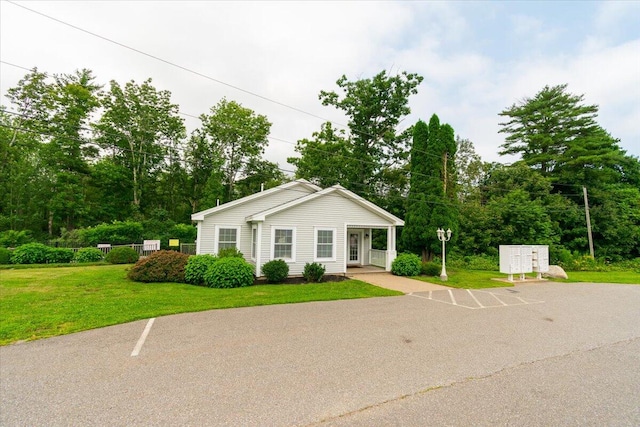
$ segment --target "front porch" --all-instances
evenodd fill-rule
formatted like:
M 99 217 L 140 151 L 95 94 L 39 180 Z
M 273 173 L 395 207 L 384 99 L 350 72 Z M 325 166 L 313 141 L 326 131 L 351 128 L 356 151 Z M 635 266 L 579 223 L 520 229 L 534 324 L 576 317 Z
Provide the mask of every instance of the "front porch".
M 367 225 L 362 225 L 348 224 L 346 228 L 345 251 L 346 256 L 345 269 L 348 274 L 370 273 L 390 271 L 392 262 L 396 256 L 396 233 L 395 226 Z
M 384 267 L 372 265 L 365 265 L 363 266 L 348 266 L 347 269 L 346 275 L 351 276 L 357 274 L 364 274 L 385 273 L 386 271 Z

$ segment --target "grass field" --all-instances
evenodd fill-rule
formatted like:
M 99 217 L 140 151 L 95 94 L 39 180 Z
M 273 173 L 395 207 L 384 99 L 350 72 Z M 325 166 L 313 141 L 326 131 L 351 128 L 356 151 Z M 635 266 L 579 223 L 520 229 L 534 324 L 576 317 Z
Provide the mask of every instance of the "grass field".
M 492 280 L 492 278 L 506 278 L 506 275 L 495 271 L 463 270 L 448 270 L 448 281 L 442 281 L 437 277 L 428 277 L 424 276 L 414 277 L 416 279 L 427 282 L 457 288 L 480 289 L 485 288 L 514 286 L 512 284 L 500 281 Z M 582 282 L 605 283 L 634 284 L 640 284 L 640 273 L 631 271 L 591 272 L 587 271 L 579 271 L 575 272 L 568 272 L 569 280 L 553 279 L 559 282 Z M 528 273 L 527 277 L 536 277 Z
M 568 272 L 567 274 L 569 278 L 568 280 L 556 280 L 563 282 L 582 282 L 605 283 L 634 284 L 640 284 L 640 273 L 632 271 L 618 271 L 602 272 L 580 271 Z
M 126 269 L 131 266 L 108 265 L 102 266 L 56 268 L 36 268 L 9 270 L 0 270 L 0 346 L 22 340 L 32 340 L 170 314 L 237 307 L 399 295 L 402 293 L 376 287 L 356 280 L 330 283 L 295 285 L 266 285 L 232 289 L 215 289 L 175 283 L 139 283 L 126 280 Z
M 448 281 L 443 281 L 438 277 L 418 276 L 412 278 L 431 283 L 443 285 L 454 288 L 477 289 L 500 287 L 509 287 L 514 285 L 512 284 L 500 281 L 492 280 L 494 278 L 505 278 L 507 276 L 496 271 L 466 270 L 451 270 L 447 269 L 448 277 Z

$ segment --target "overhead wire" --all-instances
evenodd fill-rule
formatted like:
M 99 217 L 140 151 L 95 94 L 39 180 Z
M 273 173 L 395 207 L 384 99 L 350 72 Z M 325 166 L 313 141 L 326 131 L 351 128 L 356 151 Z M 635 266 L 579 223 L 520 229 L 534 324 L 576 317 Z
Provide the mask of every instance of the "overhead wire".
M 175 67 L 179 69 L 250 95 L 292 110 L 321 120 L 343 128 L 353 133 L 370 137 L 376 138 L 376 135 L 360 130 L 351 129 L 348 125 L 332 120 L 273 99 L 257 93 L 223 81 L 168 60 L 127 45 L 70 23 L 38 11 L 17 3 L 11 0 L 4 0 L 9 3 L 46 18 L 79 31 L 80 31 L 108 42 L 171 66 Z M 427 155 L 433 155 L 433 153 L 421 152 Z

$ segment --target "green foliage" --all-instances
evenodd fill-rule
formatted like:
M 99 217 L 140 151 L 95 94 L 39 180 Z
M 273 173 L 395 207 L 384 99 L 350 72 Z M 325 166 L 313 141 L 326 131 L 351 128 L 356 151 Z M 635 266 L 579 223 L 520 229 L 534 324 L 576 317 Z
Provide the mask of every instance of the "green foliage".
M 440 228 L 446 229 L 450 228 L 453 232 L 452 243 L 456 242 L 458 231 L 458 210 L 456 201 L 455 166 L 455 156 L 457 147 L 454 137 L 454 130 L 447 124 L 440 124 L 439 118 L 434 113 L 428 125 L 421 121 L 414 125 L 410 167 L 411 174 L 409 195 L 406 202 L 405 226 L 401 237 L 404 248 L 413 252 L 422 254 L 422 261 L 430 261 L 435 254 L 441 251 L 441 243 L 437 237 L 436 230 Z
M 204 276 L 205 284 L 210 287 L 217 288 L 232 288 L 250 286 L 254 283 L 254 267 L 243 259 L 235 257 L 227 257 L 218 260 L 210 266 Z
M 226 258 L 230 257 L 239 258 L 244 258 L 244 255 L 237 248 L 233 247 L 231 248 L 224 248 L 218 251 L 217 256 L 219 258 Z
M 106 254 L 105 259 L 108 262 L 112 264 L 129 264 L 137 262 L 139 258 L 139 255 L 137 251 L 130 247 L 114 247 Z
M 208 254 L 203 254 L 201 255 L 193 255 L 189 257 L 185 269 L 185 282 L 196 285 L 201 285 L 205 283 L 204 276 L 210 266 L 218 260 L 215 256 Z
M 391 270 L 392 274 L 400 276 L 418 276 L 421 272 L 421 259 L 417 255 L 410 253 L 404 253 L 397 256 L 392 263 Z
M 81 248 L 75 253 L 74 257 L 74 261 L 78 263 L 82 263 L 97 262 L 104 260 L 104 253 L 100 249 L 94 248 Z
M 4 247 L 0 246 L 0 265 L 6 264 L 10 264 L 11 252 L 10 250 Z
M 268 283 L 281 283 L 288 277 L 289 273 L 289 267 L 285 261 L 277 259 L 279 260 L 272 260 L 266 263 L 262 267 L 262 273 L 266 276 Z
M 250 165 L 256 165 L 260 163 L 260 157 L 268 143 L 268 137 L 271 125 L 266 116 L 258 114 L 234 101 L 229 101 L 222 99 L 217 105 L 211 108 L 210 115 L 202 114 L 200 119 L 203 124 L 201 135 L 208 139 L 210 150 L 221 155 L 222 165 L 222 180 L 225 186 L 225 202 L 236 199 L 235 185 L 236 177 L 242 174 L 247 176 L 251 175 Z
M 47 253 L 47 263 L 68 263 L 72 261 L 74 257 L 74 253 L 72 249 L 62 248 L 53 248 L 49 247 Z
M 154 172 L 161 170 L 168 155 L 176 155 L 171 143 L 177 142 L 185 133 L 183 120 L 178 114 L 179 110 L 178 105 L 171 103 L 171 93 L 167 91 L 157 90 L 149 79 L 138 85 L 133 81 L 127 82 L 123 87 L 115 81 L 110 81 L 110 91 L 102 99 L 103 114 L 94 127 L 97 134 L 97 142 L 111 153 L 115 163 L 125 168 L 130 173 L 127 182 L 131 191 L 133 209 L 140 212 L 145 203 L 146 191 L 153 182 Z
M 433 277 L 434 276 L 439 276 L 441 272 L 441 266 L 439 263 L 435 262 L 422 262 L 421 269 L 421 274 L 427 276 Z
M 372 77 L 349 81 L 345 75 L 336 81 L 338 91 L 321 91 L 319 97 L 324 106 L 330 106 L 342 111 L 348 119 L 349 133 L 337 131 L 328 123 L 323 124 L 320 132 L 314 133 L 311 140 L 301 139 L 295 148 L 301 157 L 287 160 L 297 166 L 296 177 L 306 179 L 324 186 L 339 184 L 400 216 L 404 216 L 401 199 L 388 196 L 405 193 L 408 173 L 406 143 L 411 130 L 398 131 L 399 123 L 410 113 L 409 97 L 417 92 L 417 87 L 423 79 L 420 75 L 404 72 L 392 76 L 383 71 Z
M 553 177 L 561 182 L 573 182 L 577 184 L 591 186 L 619 181 L 627 164 L 624 153 L 619 147 L 616 140 L 597 124 L 598 107 L 594 105 L 583 105 L 584 95 L 577 96 L 566 92 L 567 84 L 552 87 L 546 86 L 532 98 L 526 98 L 520 103 L 501 112 L 500 116 L 508 118 L 502 125 L 501 133 L 507 134 L 500 154 L 520 154 L 524 163 L 533 168 L 539 170 L 542 175 Z
M 463 269 L 481 271 L 497 271 L 499 266 L 499 259 L 498 255 L 479 254 L 481 255 L 455 256 L 451 256 L 447 257 L 447 267 L 450 267 L 458 269 Z
M 128 272 L 127 277 L 131 280 L 142 282 L 177 282 L 181 283 L 185 282 L 185 267 L 188 261 L 189 255 L 174 251 L 161 250 L 153 253 L 149 256 L 138 261 Z
M 324 265 L 315 262 L 313 263 L 306 263 L 303 272 L 303 276 L 307 282 L 321 282 L 325 273 L 326 269 Z
M 38 243 L 27 243 L 29 244 L 22 245 L 14 249 L 11 255 L 11 263 L 16 264 L 43 264 L 47 262 L 47 257 L 50 248 L 48 246 Z
M 14 230 L 7 230 L 0 233 L 0 246 L 9 247 L 15 247 L 29 243 L 33 241 L 30 230 L 22 230 L 18 231 Z
M 132 221 L 115 221 L 110 224 L 101 224 L 97 226 L 87 228 L 82 231 L 83 241 L 90 246 L 95 246 L 100 243 L 108 243 L 112 245 L 119 245 L 137 243 L 141 243 L 143 239 L 143 227 L 141 223 Z

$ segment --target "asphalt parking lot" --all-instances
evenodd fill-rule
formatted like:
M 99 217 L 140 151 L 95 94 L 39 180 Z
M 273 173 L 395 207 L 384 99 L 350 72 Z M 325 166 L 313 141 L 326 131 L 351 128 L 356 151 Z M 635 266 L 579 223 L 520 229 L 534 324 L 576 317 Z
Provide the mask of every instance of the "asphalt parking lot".
M 542 283 L 479 291 L 437 291 L 394 297 L 232 309 L 169 316 L 0 348 L 0 424 L 4 426 L 65 425 L 254 425 L 266 426 L 315 425 L 630 425 L 640 425 L 640 285 L 624 285 Z

